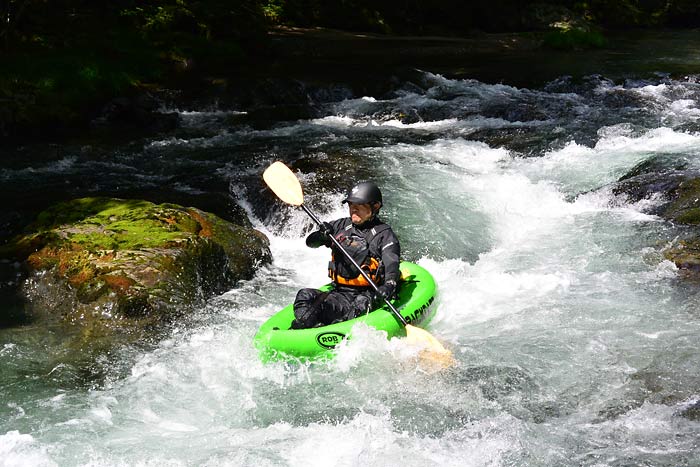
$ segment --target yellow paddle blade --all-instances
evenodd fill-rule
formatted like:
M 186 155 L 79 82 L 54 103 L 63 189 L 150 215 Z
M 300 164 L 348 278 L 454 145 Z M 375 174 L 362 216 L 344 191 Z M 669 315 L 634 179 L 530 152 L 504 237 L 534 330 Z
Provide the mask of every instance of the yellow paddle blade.
M 445 369 L 453 365 L 455 361 L 452 353 L 443 346 L 438 340 L 425 330 L 408 324 L 405 329 L 407 334 L 407 340 L 410 344 L 420 346 L 424 348 L 420 353 L 420 359 L 430 364 L 430 366 L 437 370 L 441 369 Z
M 268 187 L 284 202 L 296 206 L 302 205 L 304 200 L 303 192 L 299 181 L 295 175 L 286 165 L 279 161 L 270 165 L 263 173 L 263 178 Z
M 412 344 L 419 345 L 441 353 L 449 353 L 449 351 L 434 337 L 426 330 L 408 324 L 406 327 L 407 341 Z

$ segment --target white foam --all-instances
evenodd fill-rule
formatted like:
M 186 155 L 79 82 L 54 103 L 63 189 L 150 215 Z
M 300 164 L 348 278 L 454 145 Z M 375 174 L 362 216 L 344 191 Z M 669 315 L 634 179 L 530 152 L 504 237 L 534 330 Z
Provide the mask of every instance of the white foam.
M 439 439 L 411 435 L 405 432 L 396 432 L 388 412 L 374 413 L 362 412 L 347 423 L 335 425 L 325 424 L 314 424 L 302 429 L 293 429 L 291 435 L 303 430 L 303 440 L 284 453 L 285 462 L 293 466 L 324 466 L 330 463 L 334 465 L 379 467 L 387 465 L 420 466 L 430 465 L 453 466 L 469 466 L 500 465 L 517 445 L 515 441 L 522 423 L 508 417 L 499 417 L 476 422 L 459 430 L 449 432 Z M 483 432 L 490 432 L 487 440 L 482 437 Z M 334 439 L 334 443 L 328 443 L 329 436 Z
M 78 160 L 77 156 L 68 156 L 53 162 L 51 162 L 43 166 L 35 167 L 30 166 L 19 169 L 9 169 L 3 168 L 0 172 L 0 180 L 7 180 L 11 181 L 19 178 L 40 176 L 45 175 L 54 175 L 64 173 L 68 173 L 74 170 L 78 164 Z
M 59 465 L 48 456 L 45 449 L 37 444 L 33 436 L 26 434 L 22 434 L 18 431 L 14 430 L 8 432 L 4 435 L 0 435 L 0 465 L 3 467 L 24 467 L 28 466 L 45 467 L 51 467 Z
M 681 83 L 669 84 L 664 83 L 657 85 L 648 85 L 628 91 L 643 96 L 647 102 L 652 102 L 665 124 L 672 125 L 676 125 L 684 123 L 697 121 L 700 117 L 700 110 L 697 106 L 697 91 L 693 92 L 685 83 Z
M 675 154 L 684 159 L 688 153 L 700 153 L 700 135 L 678 132 L 668 128 L 659 128 L 647 131 L 640 135 L 635 135 L 627 124 L 604 128 L 599 131 L 600 139 L 592 148 L 570 141 L 564 148 L 551 151 L 542 157 L 514 161 L 513 168 L 535 180 L 545 180 L 556 183 L 567 193 L 575 194 L 599 188 L 615 181 L 634 167 L 656 153 Z

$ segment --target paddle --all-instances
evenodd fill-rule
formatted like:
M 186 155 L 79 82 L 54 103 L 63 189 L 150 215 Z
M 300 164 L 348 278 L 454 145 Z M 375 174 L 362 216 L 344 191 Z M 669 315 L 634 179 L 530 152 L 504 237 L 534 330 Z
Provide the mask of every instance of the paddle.
M 281 162 L 277 161 L 270 165 L 263 173 L 263 179 L 270 189 L 284 202 L 288 204 L 301 207 L 311 218 L 316 224 L 321 225 L 321 221 L 303 204 L 304 196 L 299 180 L 287 166 Z M 435 338 L 425 330 L 410 325 L 394 306 L 386 297 L 382 297 L 390 310 L 405 328 L 408 341 L 423 346 L 429 351 L 437 356 L 442 367 L 449 366 L 453 361 L 451 353 Z M 327 235 L 336 246 L 362 275 L 378 295 L 380 295 L 377 286 L 333 235 Z

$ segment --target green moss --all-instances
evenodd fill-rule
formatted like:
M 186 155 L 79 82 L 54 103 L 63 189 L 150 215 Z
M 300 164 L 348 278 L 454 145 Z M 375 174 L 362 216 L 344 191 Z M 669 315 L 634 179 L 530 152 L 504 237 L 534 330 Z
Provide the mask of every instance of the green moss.
M 700 208 L 689 209 L 684 211 L 675 218 L 676 221 L 680 223 L 692 225 L 696 225 L 700 224 Z
M 15 53 L 3 58 L 3 73 L 0 79 L 0 90 L 9 97 L 13 123 L 24 124 L 44 124 L 50 122 L 80 119 L 85 112 L 90 113 L 113 96 L 122 95 L 137 86 L 139 82 L 156 76 L 149 71 L 162 68 L 155 54 L 141 45 L 140 49 L 134 46 L 129 55 L 111 48 L 111 56 L 105 52 L 105 47 L 86 48 L 32 47 L 26 44 Z M 117 55 L 123 60 L 115 60 Z
M 107 285 L 104 280 L 100 279 L 88 281 L 79 285 L 76 290 L 76 298 L 82 303 L 89 303 L 96 300 L 107 291 Z
M 682 190 L 684 195 L 694 195 L 700 192 L 700 178 L 695 178 L 683 183 L 682 186 Z
M 135 200 L 124 200 L 105 198 L 85 198 L 59 204 L 40 214 L 33 227 L 40 230 L 59 229 L 63 233 L 61 241 L 74 243 L 81 249 L 90 251 L 103 250 L 134 250 L 166 246 L 172 242 L 180 241 L 197 232 L 199 228 L 197 221 L 191 218 L 184 208 L 173 205 L 156 205 L 147 201 Z
M 601 48 L 607 46 L 607 41 L 601 33 L 596 31 L 587 31 L 582 29 L 573 28 L 569 29 L 561 29 L 547 33 L 543 39 L 543 44 L 548 47 L 560 50 L 571 50 L 587 48 Z
M 123 213 L 127 211 L 144 208 L 151 204 L 140 200 L 125 200 L 109 198 L 82 198 L 57 204 L 39 214 L 35 222 L 29 228 L 33 230 L 49 230 L 65 224 L 71 224 L 80 221 L 89 221 L 90 218 L 100 213 Z
M 53 250 L 71 251 L 86 251 L 97 255 L 102 251 L 118 251 L 141 250 L 153 248 L 166 248 L 204 233 L 204 229 L 199 221 L 204 221 L 204 217 L 192 215 L 189 209 L 173 204 L 156 204 L 140 200 L 128 200 L 109 198 L 83 198 L 57 204 L 39 214 L 36 220 L 26 229 L 27 233 L 17 237 L 0 248 L 0 256 L 23 260 L 32 255 L 32 264 L 41 268 L 55 264 L 59 259 L 52 257 Z
M 664 215 L 679 223 L 694 225 L 700 224 L 700 177 L 682 182 L 678 189 L 677 197 L 665 210 Z
M 200 236 L 213 239 L 212 240 L 222 246 L 228 257 L 232 268 L 238 270 L 247 270 L 252 274 L 252 267 L 249 258 L 253 257 L 263 262 L 271 260 L 267 251 L 261 250 L 261 245 L 267 245 L 267 240 L 262 238 L 255 233 L 256 231 L 242 227 L 233 225 L 210 213 L 192 209 L 190 213 L 199 223 L 203 227 Z
M 91 280 L 96 275 L 96 269 L 91 260 L 90 254 L 85 251 L 68 251 L 59 253 L 59 259 L 58 266 L 61 270 L 62 275 L 67 278 L 72 285 L 79 285 Z

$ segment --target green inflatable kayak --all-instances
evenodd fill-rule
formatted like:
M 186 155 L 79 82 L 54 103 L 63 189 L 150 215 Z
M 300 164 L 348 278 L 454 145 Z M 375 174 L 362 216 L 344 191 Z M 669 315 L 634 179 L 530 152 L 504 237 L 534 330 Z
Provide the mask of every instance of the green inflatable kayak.
M 291 330 L 290 326 L 293 319 L 293 305 L 291 304 L 275 314 L 261 326 L 253 340 L 263 362 L 279 360 L 297 359 L 306 360 L 318 358 L 331 358 L 334 354 L 333 349 L 345 339 L 351 338 L 351 330 L 354 325 L 361 322 L 380 330 L 386 331 L 389 338 L 406 335 L 404 327 L 385 304 L 367 314 L 351 320 L 316 328 Z M 434 316 L 436 309 L 436 284 L 430 273 L 416 263 L 403 262 L 400 264 L 401 278 L 396 299 L 392 303 L 409 324 L 416 326 L 428 323 Z M 328 284 L 319 289 L 326 291 L 333 286 Z

